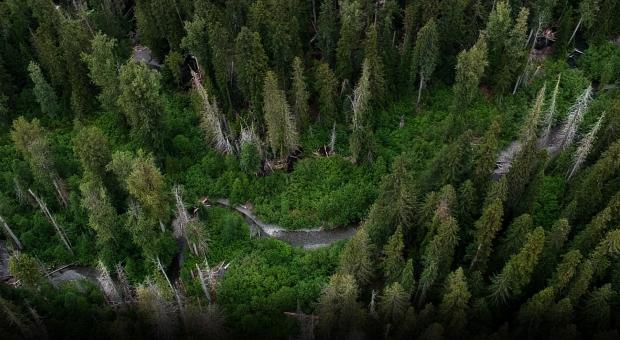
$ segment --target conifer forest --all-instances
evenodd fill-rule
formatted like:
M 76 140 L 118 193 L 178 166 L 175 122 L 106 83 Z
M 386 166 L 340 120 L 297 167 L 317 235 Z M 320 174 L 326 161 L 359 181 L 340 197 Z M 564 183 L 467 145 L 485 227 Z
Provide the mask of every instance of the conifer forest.
M 386 339 L 505 339 L 620 340 L 620 0 L 0 0 L 0 339 Z

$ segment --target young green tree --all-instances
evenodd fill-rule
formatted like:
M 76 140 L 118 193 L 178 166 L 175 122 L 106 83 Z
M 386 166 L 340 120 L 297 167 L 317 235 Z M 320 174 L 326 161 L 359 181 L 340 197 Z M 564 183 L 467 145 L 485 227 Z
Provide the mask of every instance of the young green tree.
M 326 339 L 339 337 L 348 335 L 353 330 L 358 328 L 361 324 L 363 314 L 363 310 L 357 301 L 358 295 L 358 286 L 353 276 L 345 274 L 336 273 L 331 277 L 329 282 L 322 292 L 317 305 L 317 311 L 319 318 L 318 330 L 320 335 Z
M 264 100 L 263 107 L 264 117 L 267 127 L 267 135 L 273 154 L 277 157 L 285 158 L 298 147 L 298 134 L 295 126 L 295 122 L 286 99 L 284 91 L 279 88 L 277 81 L 276 76 L 272 71 L 268 71 L 264 79 L 263 96 Z
M 367 232 L 364 228 L 360 228 L 357 232 L 348 242 L 340 254 L 340 258 L 338 272 L 344 275 L 350 275 L 362 286 L 366 286 L 370 281 L 373 275 L 373 264 L 371 254 L 372 248 Z
M 317 26 L 317 45 L 321 52 L 322 60 L 333 67 L 335 64 L 335 53 L 338 40 L 338 14 L 335 1 L 331 0 L 321 1 Z
M 46 80 L 38 64 L 31 61 L 28 67 L 30 78 L 34 84 L 34 93 L 42 113 L 47 115 L 54 116 L 58 114 L 60 110 L 60 107 L 57 96 L 52 87 Z
M 315 81 L 314 86 L 315 90 L 318 94 L 319 116 L 319 120 L 323 117 L 328 118 L 333 121 L 337 121 L 339 117 L 336 103 L 338 92 L 338 82 L 328 63 L 324 62 L 320 62 L 315 66 L 314 77 Z
M 469 292 L 463 268 L 459 267 L 458 269 L 449 274 L 446 280 L 445 289 L 438 312 L 443 325 L 447 332 L 454 336 L 458 336 L 467 324 L 468 314 L 468 304 L 472 294 Z
M 111 152 L 108 140 L 104 133 L 97 127 L 93 126 L 82 128 L 73 139 L 73 148 L 75 153 L 79 160 L 85 175 L 85 176 L 100 179 L 104 179 L 107 164 L 111 162 Z
M 585 326 L 592 330 L 605 330 L 609 328 L 612 321 L 614 312 L 612 306 L 617 297 L 617 292 L 613 290 L 611 284 L 608 283 L 595 289 L 588 295 L 584 305 L 585 307 L 583 313 Z
M 107 36 L 101 33 L 97 33 L 91 42 L 91 49 L 90 53 L 82 53 L 81 57 L 87 65 L 89 70 L 89 75 L 92 82 L 99 87 L 101 91 L 97 97 L 104 109 L 109 110 L 113 110 L 117 108 L 117 99 L 120 95 L 119 88 L 119 77 L 118 72 L 119 64 L 119 60 L 115 52 L 117 43 L 115 39 Z
M 158 143 L 158 139 L 160 120 L 163 108 L 160 98 L 160 80 L 161 76 L 158 72 L 148 69 L 145 63 L 136 63 L 130 60 L 120 68 L 119 85 L 120 94 L 117 103 L 124 114 L 130 128 L 130 132 L 133 138 L 145 146 L 155 147 Z
M 403 272 L 405 261 L 403 254 L 404 247 L 403 238 L 402 227 L 399 225 L 394 233 L 390 238 L 383 251 L 384 255 L 383 263 L 384 275 L 386 279 L 386 282 L 397 282 L 400 278 Z
M 200 67 L 203 71 L 207 71 L 211 61 L 210 58 L 208 27 L 205 18 L 195 14 L 193 21 L 186 21 L 184 25 L 186 33 L 186 35 L 182 38 L 180 46 L 181 48 L 188 49 L 197 60 Z
M 531 276 L 538 261 L 544 245 L 544 231 L 540 226 L 527 235 L 526 241 L 520 250 L 508 260 L 499 274 L 493 277 L 491 288 L 491 296 L 496 303 L 504 303 L 512 298 L 520 295 L 525 287 L 530 281 Z
M 415 287 L 415 278 L 414 274 L 413 261 L 412 259 L 408 259 L 405 265 L 403 266 L 403 270 L 399 281 L 402 287 L 408 295 L 409 299 L 411 297 L 414 291 Z
M 439 51 L 437 26 L 434 19 L 431 18 L 420 30 L 417 35 L 416 43 L 412 59 L 411 78 L 413 81 L 417 77 L 419 78 L 418 93 L 416 103 L 419 105 L 422 90 L 434 71 L 437 64 Z
M 562 255 L 562 259 L 557 266 L 548 281 L 548 285 L 553 288 L 558 295 L 564 295 L 566 289 L 576 275 L 578 266 L 581 264 L 582 256 L 578 250 L 572 250 Z
M 484 74 L 484 70 L 488 64 L 487 57 L 487 50 L 486 37 L 482 33 L 475 45 L 468 50 L 464 50 L 459 53 L 457 59 L 456 73 L 454 86 L 455 100 L 454 106 L 462 110 L 468 108 L 471 102 L 475 97 L 478 92 L 478 87 L 481 79 Z
M 259 34 L 255 32 L 250 31 L 247 27 L 243 27 L 235 40 L 235 62 L 239 88 L 247 101 L 251 104 L 252 107 L 257 109 L 261 107 L 262 102 L 261 91 L 268 70 L 267 59 Z
M 89 49 L 90 45 L 89 43 L 92 36 L 80 19 L 63 19 L 59 45 L 64 61 L 64 71 L 67 76 L 67 85 L 65 86 L 70 92 L 70 102 L 73 112 L 79 116 L 84 116 L 90 113 L 92 105 L 92 96 L 93 90 L 87 76 L 88 70 L 86 63 L 82 61 L 81 55 Z
M 498 139 L 501 131 L 501 127 L 497 121 L 493 121 L 490 125 L 485 134 L 482 143 L 475 147 L 474 152 L 474 161 L 472 173 L 473 181 L 478 192 L 478 193 L 483 194 L 487 190 L 491 175 L 496 166 L 497 154 L 499 147 L 499 143 Z
M 555 303 L 556 293 L 553 287 L 548 287 L 535 294 L 530 298 L 520 307 L 517 318 L 520 326 L 526 334 L 533 336 L 540 334 L 541 326 L 547 317 L 548 318 Z
M 304 67 L 302 59 L 297 56 L 293 61 L 293 69 L 291 93 L 293 105 L 293 112 L 299 128 L 304 127 L 308 125 L 309 121 L 309 106 L 308 102 L 309 98 L 309 93 L 306 84 L 304 73 Z

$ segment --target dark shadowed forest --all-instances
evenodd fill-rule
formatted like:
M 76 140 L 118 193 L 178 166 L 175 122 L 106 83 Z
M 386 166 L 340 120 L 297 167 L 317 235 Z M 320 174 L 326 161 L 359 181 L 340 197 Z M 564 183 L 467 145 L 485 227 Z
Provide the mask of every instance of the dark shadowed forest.
M 620 339 L 620 0 L 1 0 L 0 5 L 0 339 L 334 339 Z

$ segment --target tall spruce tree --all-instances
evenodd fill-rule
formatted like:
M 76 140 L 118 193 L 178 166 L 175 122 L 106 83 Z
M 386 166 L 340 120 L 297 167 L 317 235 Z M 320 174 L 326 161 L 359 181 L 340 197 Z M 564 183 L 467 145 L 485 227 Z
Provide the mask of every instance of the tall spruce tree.
M 119 84 L 120 96 L 118 97 L 117 104 L 123 113 L 130 128 L 130 132 L 133 138 L 145 146 L 156 148 L 159 142 L 158 136 L 159 132 L 160 120 L 163 110 L 163 108 L 160 97 L 160 73 L 149 69 L 145 63 L 136 63 L 131 60 L 120 67 Z
M 267 128 L 267 135 L 272 151 L 276 157 L 285 157 L 297 149 L 298 145 L 298 134 L 291 111 L 286 99 L 284 91 L 279 88 L 277 81 L 276 76 L 272 71 L 268 71 L 264 79 L 263 94 L 264 101 L 263 106 L 264 118 Z
M 537 264 L 544 245 L 544 231 L 540 226 L 527 235 L 526 241 L 519 251 L 508 260 L 499 274 L 493 277 L 491 288 L 491 296 L 496 303 L 504 303 L 513 298 L 522 294 L 523 290 L 530 281 L 533 272 Z
M 322 292 L 317 305 L 317 311 L 319 318 L 318 331 L 321 336 L 325 338 L 332 338 L 345 336 L 360 326 L 361 317 L 363 317 L 363 310 L 357 301 L 358 297 L 358 286 L 353 276 L 345 274 L 336 273 L 331 277 L 329 282 Z
M 293 105 L 293 112 L 299 128 L 306 127 L 309 123 L 309 95 L 304 74 L 304 67 L 302 59 L 298 57 L 296 57 L 293 62 L 293 68 L 292 81 L 291 94 Z
M 340 255 L 340 259 L 338 269 L 338 273 L 345 275 L 351 275 L 362 287 L 367 285 L 370 281 L 373 275 L 373 264 L 371 254 L 371 245 L 367 231 L 362 227 L 348 242 Z
M 52 87 L 45 78 L 38 64 L 34 62 L 30 62 L 28 69 L 30 78 L 34 84 L 34 91 L 35 97 L 40 107 L 41 112 L 47 115 L 54 116 L 58 114 L 60 110 L 60 106 L 57 95 Z
M 338 14 L 335 0 L 326 0 L 321 2 L 318 19 L 317 36 L 317 45 L 321 52 L 322 60 L 331 66 L 335 66 L 335 56 L 338 39 Z
M 457 59 L 455 82 L 454 86 L 455 100 L 454 105 L 461 110 L 468 108 L 470 104 L 478 92 L 478 88 L 485 69 L 488 64 L 487 57 L 487 50 L 486 37 L 482 33 L 475 45 L 468 50 L 464 50 L 459 53 Z
M 116 39 L 107 36 L 101 33 L 97 33 L 91 41 L 91 51 L 88 53 L 82 53 L 81 57 L 87 64 L 91 81 L 100 88 L 101 91 L 97 97 L 103 108 L 110 111 L 117 109 L 117 99 L 120 95 L 119 88 L 119 60 L 115 51 L 117 47 Z
M 239 88 L 246 99 L 255 110 L 261 109 L 263 96 L 261 96 L 266 73 L 268 69 L 267 62 L 267 57 L 264 51 L 259 34 L 255 32 L 251 32 L 247 27 L 243 27 L 240 32 L 235 41 L 235 54 L 236 72 L 238 79 Z
M 405 263 L 403 252 L 404 248 L 402 227 L 399 225 L 394 233 L 390 238 L 383 251 L 384 255 L 383 263 L 384 275 L 387 282 L 397 282 L 401 277 Z
M 339 121 L 338 109 L 336 104 L 338 95 L 338 81 L 335 76 L 328 63 L 320 62 L 315 66 L 314 79 L 315 79 L 314 86 L 315 90 L 318 94 L 319 121 L 322 117 L 334 121 Z
M 411 76 L 412 80 L 419 78 L 418 93 L 416 103 L 419 104 L 421 97 L 421 92 L 425 85 L 430 79 L 436 67 L 439 55 L 438 37 L 437 26 L 434 19 L 431 18 L 420 30 L 417 35 L 416 43 L 412 58 L 412 68 Z
M 468 315 L 468 306 L 471 295 L 469 291 L 463 269 L 460 267 L 449 274 L 446 280 L 445 289 L 438 312 L 443 325 L 449 336 L 459 336 L 467 323 Z

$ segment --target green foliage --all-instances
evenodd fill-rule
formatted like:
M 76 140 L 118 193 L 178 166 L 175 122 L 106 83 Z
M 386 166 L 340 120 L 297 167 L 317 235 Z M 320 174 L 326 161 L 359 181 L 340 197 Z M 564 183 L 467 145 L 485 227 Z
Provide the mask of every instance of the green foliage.
M 155 71 L 149 69 L 145 63 L 137 63 L 130 61 L 120 67 L 119 83 L 120 95 L 117 102 L 121 110 L 124 114 L 130 129 L 132 137 L 138 142 L 145 146 L 154 148 L 159 142 L 158 135 L 161 115 L 163 110 L 160 95 L 160 75 Z
M 443 321 L 444 328 L 451 334 L 456 335 L 460 334 L 460 333 L 467 323 L 468 305 L 471 294 L 468 289 L 463 269 L 460 266 L 459 268 L 447 276 L 445 288 L 446 291 L 439 306 L 439 313 L 440 317 Z
M 80 130 L 74 138 L 73 143 L 74 151 L 79 160 L 84 171 L 85 175 L 101 179 L 105 177 L 105 167 L 112 159 L 110 147 L 107 137 L 104 134 L 99 128 L 92 126 L 94 127 L 85 127 Z
M 275 157 L 284 158 L 297 149 L 298 145 L 298 134 L 295 122 L 293 117 L 284 92 L 279 88 L 274 72 L 268 71 L 264 79 L 263 94 L 264 101 L 263 105 L 264 119 L 267 129 L 268 140 Z
M 243 27 L 235 40 L 235 59 L 238 78 L 238 85 L 246 100 L 256 109 L 260 109 L 263 97 L 262 92 L 266 73 L 268 69 L 267 62 L 267 58 L 264 51 L 260 35 L 256 32 L 252 32 L 247 27 Z
M 309 119 L 309 108 L 308 103 L 309 97 L 309 93 L 307 89 L 304 73 L 303 61 L 297 56 L 293 61 L 292 88 L 291 86 L 293 108 L 292 109 L 297 125 L 301 129 L 308 125 Z
M 358 294 L 358 287 L 355 280 L 351 275 L 341 274 L 334 274 L 330 279 L 329 283 L 323 290 L 319 299 L 317 309 L 320 322 L 319 321 L 318 330 L 320 335 L 326 338 L 338 337 L 348 334 L 353 330 L 361 325 L 363 315 L 363 311 L 357 302 Z
M 81 57 L 87 65 L 89 70 L 89 75 L 92 82 L 99 87 L 101 91 L 97 98 L 104 108 L 111 111 L 117 108 L 117 99 L 120 94 L 119 89 L 119 75 L 118 69 L 119 59 L 116 54 L 117 42 L 115 38 L 110 38 L 104 34 L 99 33 L 91 40 L 91 49 L 90 53 L 82 53 Z
M 488 64 L 487 57 L 487 44 L 484 36 L 480 35 L 477 42 L 471 49 L 461 51 L 457 58 L 456 74 L 454 87 L 455 97 L 455 106 L 461 109 L 467 108 L 477 93 L 479 84 L 485 69 Z
M 11 275 L 21 282 L 26 287 L 31 288 L 35 288 L 44 283 L 44 277 L 39 264 L 36 259 L 24 253 L 17 253 L 10 257 L 8 263 L 8 269 Z
M 368 234 L 364 229 L 360 229 L 349 241 L 344 248 L 340 257 L 338 272 L 344 275 L 351 275 L 360 285 L 365 286 L 370 283 L 373 276 L 374 266 L 371 255 L 372 247 L 369 241 Z
M 323 62 L 319 62 L 315 68 L 315 82 L 314 84 L 315 90 L 318 94 L 319 110 L 319 114 L 331 120 L 336 120 L 338 117 L 338 110 L 336 104 L 338 81 L 327 63 Z
M 32 81 L 34 84 L 34 94 L 40 106 L 41 113 L 53 116 L 59 114 L 60 108 L 56 94 L 51 86 L 44 77 L 38 64 L 31 62 L 28 66 L 28 70 Z
M 412 61 L 411 78 L 414 82 L 417 76 L 419 79 L 419 90 L 417 102 L 419 105 L 420 99 L 420 93 L 425 84 L 431 77 L 437 65 L 438 55 L 439 54 L 437 26 L 435 20 L 431 18 L 418 32 L 414 51 L 413 52 Z
M 402 228 L 400 224 L 385 246 L 383 252 L 385 256 L 383 260 L 384 276 L 387 282 L 398 282 L 405 270 L 405 260 L 403 254 L 404 246 Z M 406 287 L 410 289 L 410 286 Z

